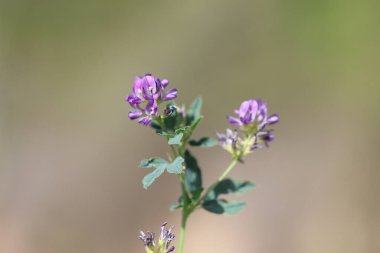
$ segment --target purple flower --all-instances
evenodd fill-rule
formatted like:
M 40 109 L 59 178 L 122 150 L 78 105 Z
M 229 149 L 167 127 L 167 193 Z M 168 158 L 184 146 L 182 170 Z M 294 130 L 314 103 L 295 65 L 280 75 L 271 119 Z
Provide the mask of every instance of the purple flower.
M 269 147 L 269 142 L 273 141 L 275 138 L 275 137 L 271 130 L 267 131 L 261 131 L 255 135 L 255 139 L 254 143 L 251 147 L 251 151 L 253 151 L 253 150 L 265 147 Z
M 279 121 L 279 117 L 276 114 L 268 116 L 267 104 L 262 102 L 260 99 L 253 99 L 245 101 L 241 104 L 240 109 L 234 110 L 238 117 L 227 116 L 227 119 L 231 124 L 239 126 L 244 128 L 249 127 L 249 128 L 253 127 L 258 130 L 262 129 L 267 125 L 271 125 L 276 123 Z
M 173 228 L 173 226 L 168 229 L 166 229 L 166 227 L 167 223 L 164 223 L 161 227 L 160 232 L 160 236 L 157 243 L 155 241 L 155 233 L 149 232 L 144 233 L 143 231 L 140 231 L 140 235 L 139 237 L 143 242 L 147 253 L 168 253 L 173 252 L 175 248 L 174 246 L 170 246 L 171 242 L 174 241 L 175 236 L 172 232 Z
M 239 138 L 237 130 L 226 129 L 226 134 L 217 133 L 218 139 L 219 139 L 219 143 L 221 146 L 232 154 L 236 154 L 238 150 L 238 143 L 239 145 L 241 141 Z
M 166 79 L 162 79 L 156 78 L 150 74 L 146 74 L 141 77 L 139 76 L 135 78 L 134 84 L 132 92 L 124 99 L 129 103 L 132 108 L 128 115 L 131 120 L 139 119 L 138 122 L 144 125 L 149 125 L 154 117 L 158 116 L 158 105 L 163 101 L 168 101 L 177 98 L 177 89 L 173 88 L 165 92 L 165 88 L 169 85 L 169 81 Z
M 265 146 L 268 147 L 268 143 L 274 140 L 273 130 L 266 130 L 267 126 L 273 125 L 279 121 L 279 117 L 277 114 L 269 115 L 268 114 L 267 104 L 262 102 L 260 99 L 253 99 L 242 102 L 242 103 L 239 109 L 235 110 L 237 117 L 228 116 L 227 120 L 232 124 L 240 127 L 239 131 L 235 130 L 234 132 L 227 128 L 227 135 L 217 134 L 219 138 L 219 142 L 221 146 L 232 154 L 236 158 L 241 159 L 242 157 L 256 149 L 261 148 Z

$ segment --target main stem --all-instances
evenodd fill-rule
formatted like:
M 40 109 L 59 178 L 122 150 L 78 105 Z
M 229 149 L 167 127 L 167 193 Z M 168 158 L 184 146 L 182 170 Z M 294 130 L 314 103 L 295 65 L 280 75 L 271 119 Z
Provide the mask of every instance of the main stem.
M 180 180 L 181 187 L 182 193 L 182 195 L 184 202 L 182 209 L 182 213 L 180 230 L 178 246 L 178 253 L 183 253 L 184 247 L 184 243 L 186 226 L 187 220 L 190 215 L 199 204 L 201 200 L 202 201 L 209 191 L 213 190 L 216 185 L 216 184 L 212 185 L 208 190 L 206 194 L 200 199 L 198 201 L 195 205 L 191 205 L 189 197 L 187 191 L 186 191 L 184 175 L 183 174 L 179 176 Z M 223 180 L 231 171 L 236 165 L 238 161 L 239 160 L 235 158 L 224 172 L 219 178 L 217 182 L 219 182 Z M 178 155 L 179 152 L 183 157 L 182 150 L 181 148 L 178 152 L 172 145 L 172 151 L 174 156 Z
M 190 213 L 189 212 L 189 206 L 190 200 L 188 194 L 187 194 L 184 180 L 184 175 L 180 175 L 180 181 L 182 193 L 183 200 L 184 204 L 182 208 L 182 214 L 180 230 L 179 239 L 178 249 L 178 253 L 183 253 L 184 246 L 185 232 L 187 220 Z
M 185 234 L 186 226 L 188 215 L 186 210 L 185 207 L 183 207 L 182 212 L 181 226 L 180 229 L 179 240 L 178 249 L 178 253 L 183 253 L 184 245 Z

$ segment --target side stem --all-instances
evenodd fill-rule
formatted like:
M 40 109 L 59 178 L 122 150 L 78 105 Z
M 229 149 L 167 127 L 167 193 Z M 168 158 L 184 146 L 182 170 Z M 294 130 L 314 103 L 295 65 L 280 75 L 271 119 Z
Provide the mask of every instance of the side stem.
M 231 171 L 236 165 L 238 161 L 238 159 L 236 158 L 234 158 L 230 165 L 227 168 L 215 183 L 210 186 L 200 199 L 196 202 L 192 208 L 192 210 L 196 209 L 202 202 L 204 200 L 208 193 L 212 191 L 220 181 L 222 181 Z
M 238 161 L 237 159 L 234 159 L 228 167 L 220 177 L 219 176 L 218 182 L 222 181 L 231 171 L 234 168 Z

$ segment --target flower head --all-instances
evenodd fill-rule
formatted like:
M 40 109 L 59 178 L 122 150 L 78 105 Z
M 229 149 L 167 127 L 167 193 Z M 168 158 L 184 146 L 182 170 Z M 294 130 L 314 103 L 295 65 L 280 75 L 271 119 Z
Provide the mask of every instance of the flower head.
M 172 226 L 168 229 L 166 229 L 166 227 L 167 223 L 164 223 L 161 227 L 158 242 L 155 241 L 155 233 L 149 232 L 144 233 L 143 231 L 140 231 L 140 235 L 139 238 L 143 241 L 146 251 L 146 253 L 168 253 L 173 252 L 175 248 L 174 246 L 170 246 L 171 242 L 173 241 L 175 236 L 172 232 L 173 228 L 173 226 Z
M 157 78 L 150 74 L 146 74 L 142 77 L 138 76 L 135 78 L 134 85 L 132 91 L 125 99 L 129 104 L 132 108 L 128 115 L 131 120 L 139 119 L 139 123 L 145 125 L 149 125 L 154 117 L 158 116 L 158 105 L 163 101 L 168 101 L 176 98 L 177 94 L 177 89 L 173 88 L 165 92 L 166 87 L 169 85 L 169 81 L 166 79 L 162 79 Z
M 220 145 L 229 152 L 236 158 L 240 160 L 242 157 L 256 149 L 261 148 L 268 145 L 269 142 L 274 140 L 273 129 L 266 130 L 267 127 L 276 123 L 280 120 L 278 114 L 269 115 L 268 113 L 267 104 L 262 102 L 260 99 L 252 99 L 243 102 L 237 110 L 235 110 L 236 117 L 228 116 L 227 119 L 232 125 L 239 126 L 239 129 L 234 131 L 227 129 L 226 135 L 217 133 Z
M 268 116 L 267 104 L 262 102 L 260 99 L 252 99 L 242 102 L 242 103 L 239 109 L 235 110 L 235 114 L 237 114 L 237 119 L 236 117 L 228 116 L 227 119 L 231 124 L 239 126 L 244 129 L 249 130 L 262 130 L 265 126 L 274 124 L 279 121 L 279 117 L 275 114 Z

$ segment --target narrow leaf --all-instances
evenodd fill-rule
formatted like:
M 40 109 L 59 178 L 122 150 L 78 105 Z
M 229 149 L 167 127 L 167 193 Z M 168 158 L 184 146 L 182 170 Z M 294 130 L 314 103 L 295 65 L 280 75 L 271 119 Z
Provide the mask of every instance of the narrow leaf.
M 201 113 L 202 101 L 201 97 L 197 97 L 193 102 L 189 108 L 187 112 L 187 117 L 188 125 L 191 125 L 194 121 L 198 120 L 201 116 Z
M 204 137 L 198 140 L 190 140 L 189 144 L 192 146 L 205 147 L 212 147 L 217 145 L 218 143 L 218 141 L 216 139 L 208 137 Z

